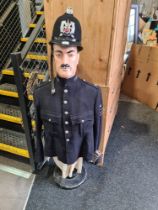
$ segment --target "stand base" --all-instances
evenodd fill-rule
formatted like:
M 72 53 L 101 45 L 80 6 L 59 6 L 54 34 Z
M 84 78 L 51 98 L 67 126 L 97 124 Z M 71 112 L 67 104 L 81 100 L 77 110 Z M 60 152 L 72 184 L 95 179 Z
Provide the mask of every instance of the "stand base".
M 59 186 L 64 189 L 73 189 L 78 187 L 85 182 L 85 181 L 87 177 L 87 172 L 84 166 L 82 168 L 82 173 L 78 174 L 80 173 L 74 173 L 72 178 L 62 178 L 62 175 L 60 169 L 56 166 L 54 169 L 53 176 L 54 182 Z

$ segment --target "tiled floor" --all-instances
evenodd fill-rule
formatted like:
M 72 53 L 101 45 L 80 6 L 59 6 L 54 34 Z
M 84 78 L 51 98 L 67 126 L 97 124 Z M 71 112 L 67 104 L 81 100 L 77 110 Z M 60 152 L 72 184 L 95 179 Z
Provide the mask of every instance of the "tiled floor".
M 31 169 L 29 165 L 18 161 L 12 160 L 12 159 L 1 156 L 0 159 L 0 210 L 21 210 L 25 209 L 26 202 L 34 180 L 35 175 L 31 174 Z

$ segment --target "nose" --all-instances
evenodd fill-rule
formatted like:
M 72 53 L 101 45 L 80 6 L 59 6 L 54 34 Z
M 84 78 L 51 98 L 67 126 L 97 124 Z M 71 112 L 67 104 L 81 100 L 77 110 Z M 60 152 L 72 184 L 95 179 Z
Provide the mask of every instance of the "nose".
M 68 64 L 68 59 L 67 55 L 63 55 L 62 60 L 63 65 L 64 64 Z

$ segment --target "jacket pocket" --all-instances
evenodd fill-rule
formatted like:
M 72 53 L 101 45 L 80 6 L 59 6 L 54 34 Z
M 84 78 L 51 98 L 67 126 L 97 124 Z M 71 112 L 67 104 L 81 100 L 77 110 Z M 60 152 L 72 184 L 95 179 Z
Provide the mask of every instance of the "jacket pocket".
M 69 118 L 71 118 L 71 121 L 72 125 L 77 124 L 82 124 L 88 121 L 94 122 L 94 116 L 92 111 L 88 112 L 76 115 L 73 115 Z
M 57 116 L 47 113 L 41 113 L 41 118 L 43 122 L 45 135 L 46 137 L 46 139 L 53 139 L 54 136 L 59 135 L 61 127 L 61 117 Z
M 61 122 L 61 117 L 56 115 L 45 113 L 41 113 L 41 119 L 46 122 L 54 124 L 60 124 Z
M 86 129 L 87 125 L 87 124 L 91 124 L 92 125 L 94 121 L 94 117 L 92 112 L 88 112 L 86 113 L 81 114 L 77 115 L 74 115 L 70 117 L 72 126 L 76 126 L 75 125 L 79 127 L 79 132 L 82 137 L 84 136 L 84 133 Z

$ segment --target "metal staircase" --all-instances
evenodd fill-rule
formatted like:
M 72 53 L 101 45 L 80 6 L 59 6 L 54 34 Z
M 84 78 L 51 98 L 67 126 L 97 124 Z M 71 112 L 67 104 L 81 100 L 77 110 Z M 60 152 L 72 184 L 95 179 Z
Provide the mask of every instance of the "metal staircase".
M 30 80 L 31 75 L 35 69 L 38 74 L 37 78 L 39 83 L 43 80 L 48 69 L 47 60 L 47 54 L 45 32 L 43 12 L 41 6 L 41 11 L 36 11 L 36 15 L 34 19 L 34 22 L 29 25 L 29 30 L 25 37 L 21 37 L 18 45 L 18 49 L 11 54 L 11 59 L 7 63 L 9 64 L 1 70 L 0 91 L 0 151 L 7 152 L 27 158 L 29 158 L 33 169 L 35 169 L 34 160 L 34 144 L 33 131 L 35 123 L 30 113 L 30 109 L 32 105 L 33 97 L 27 86 Z

